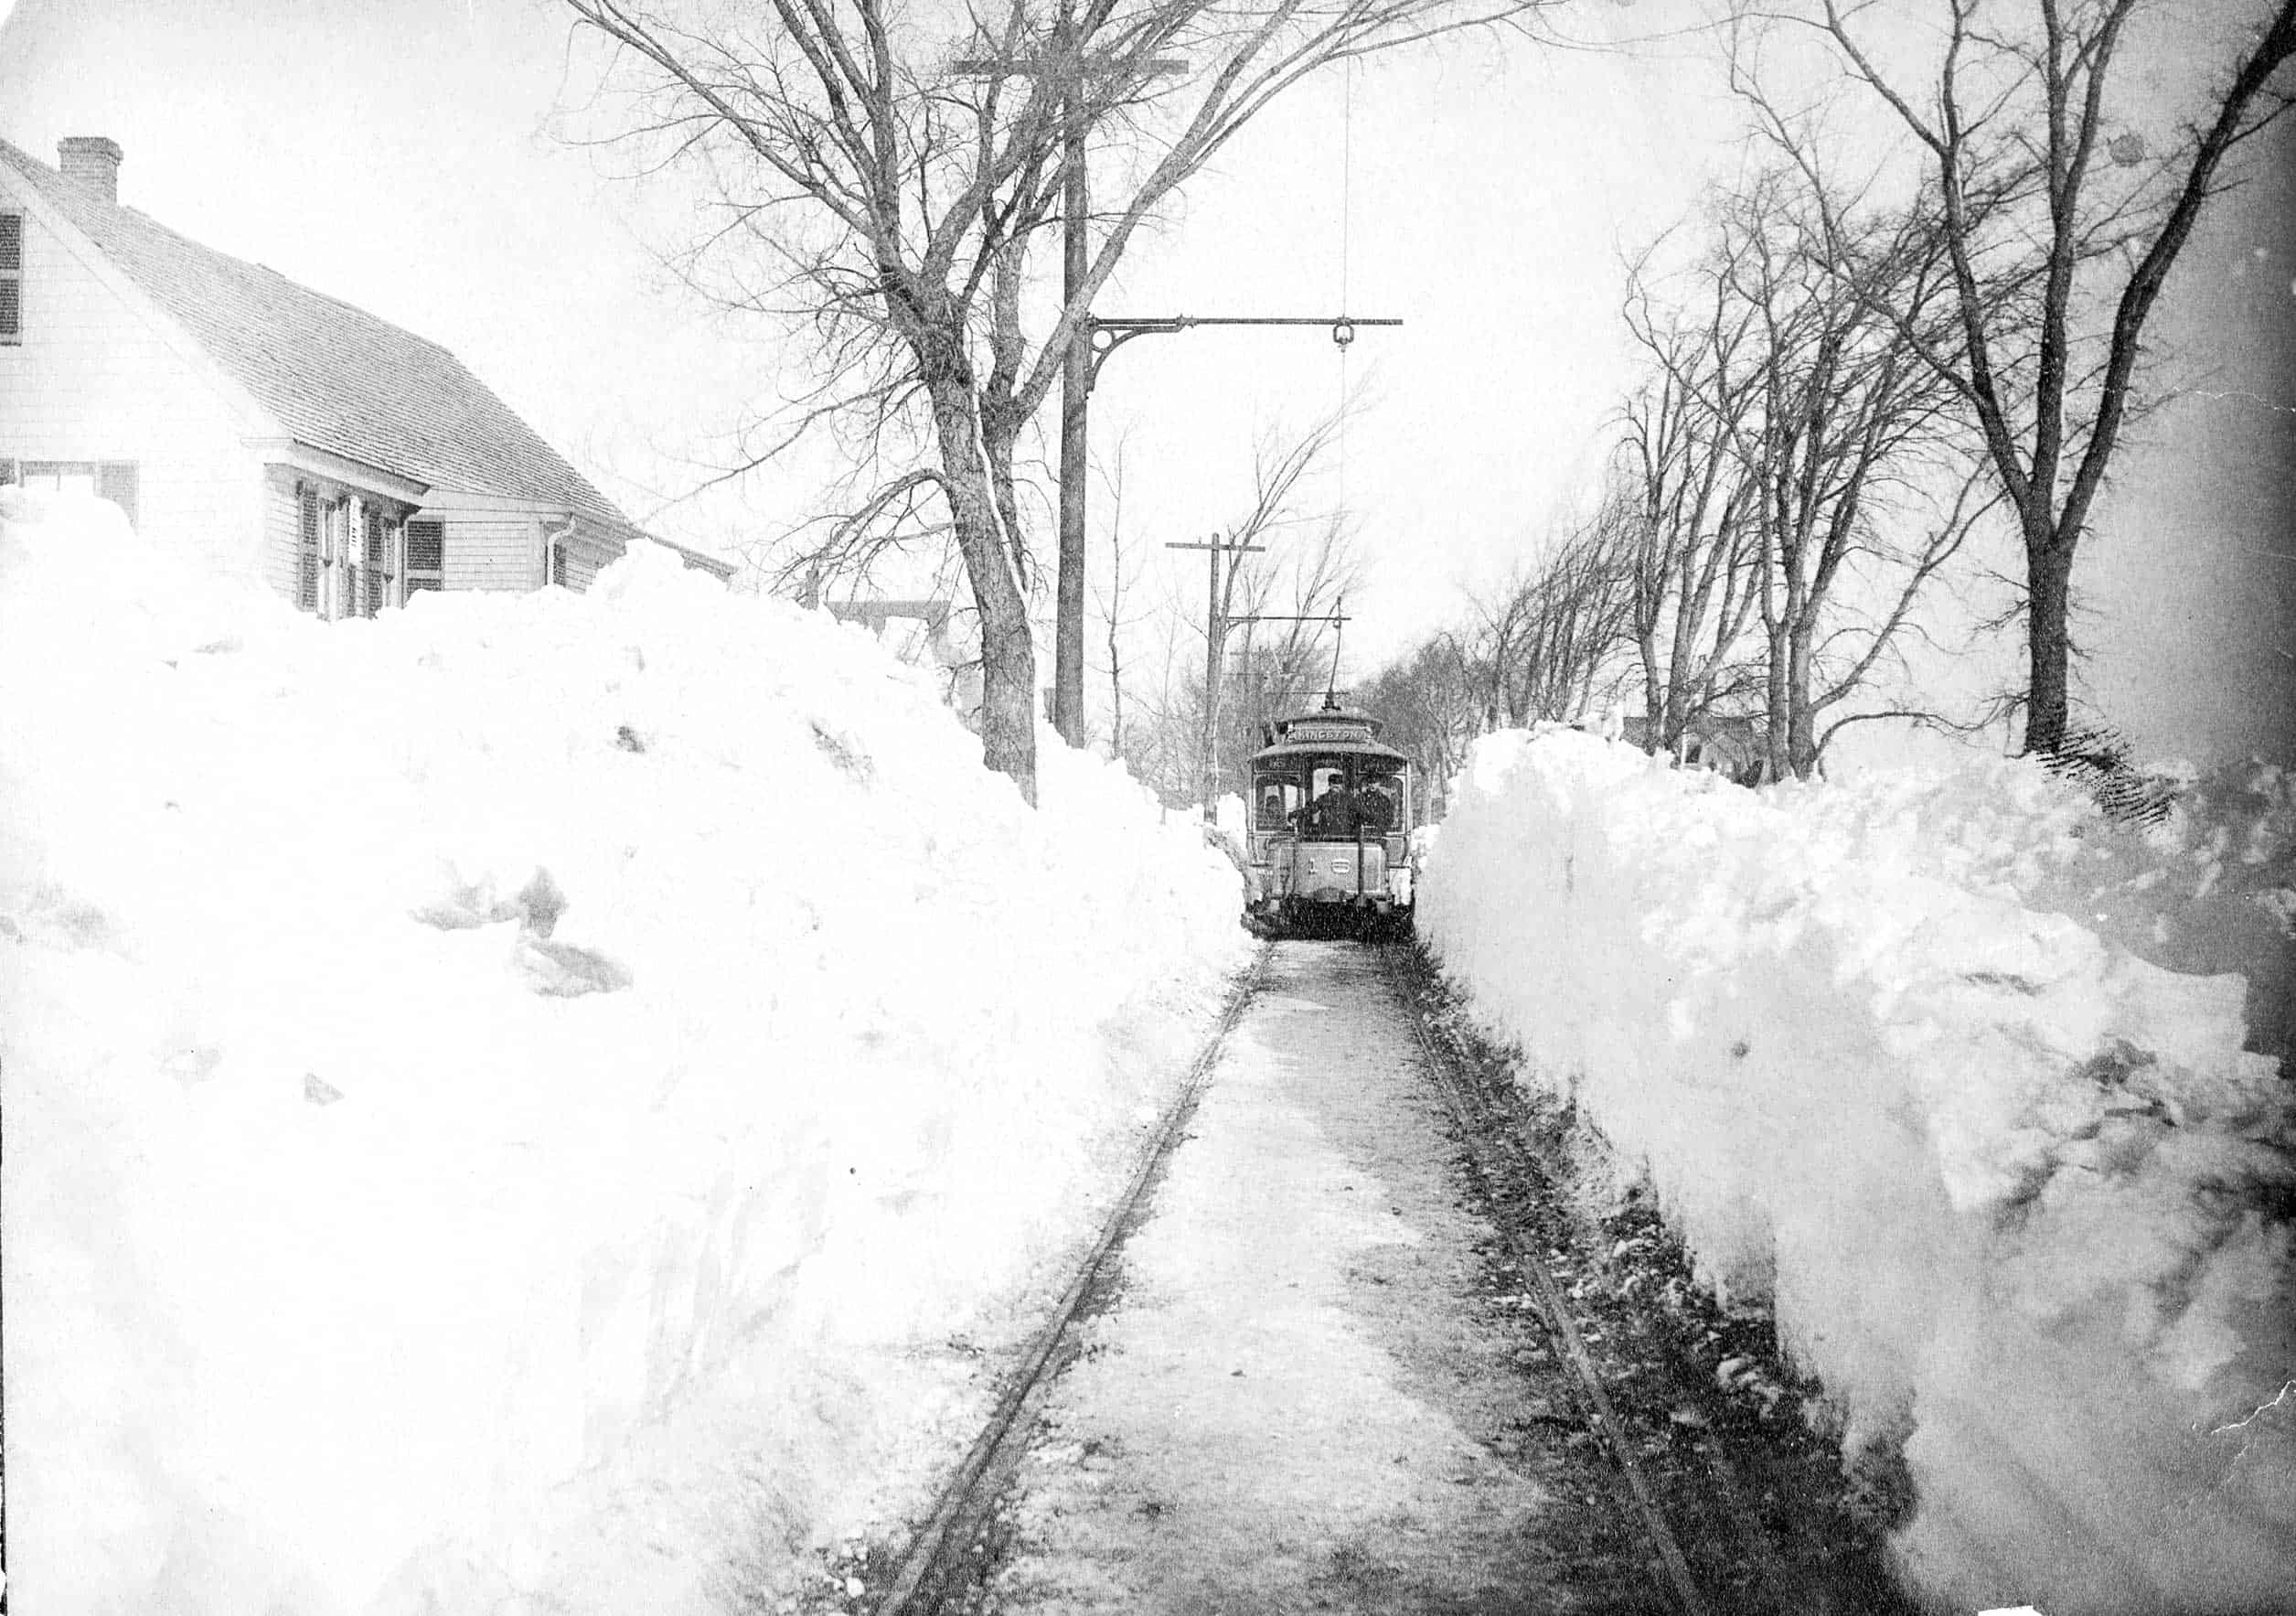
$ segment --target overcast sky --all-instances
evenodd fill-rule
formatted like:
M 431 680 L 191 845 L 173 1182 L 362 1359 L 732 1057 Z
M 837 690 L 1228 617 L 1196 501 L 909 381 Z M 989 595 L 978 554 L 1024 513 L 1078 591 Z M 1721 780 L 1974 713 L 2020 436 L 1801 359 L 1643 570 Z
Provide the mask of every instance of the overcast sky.
M 611 172 L 613 159 L 564 145 L 551 131 L 569 93 L 564 14 L 538 0 L 85 0 L 0 1 L 0 134 L 50 162 L 60 135 L 107 134 L 124 146 L 122 199 L 193 238 L 287 274 L 445 344 L 642 521 L 702 545 L 787 519 L 807 498 L 803 476 L 762 475 L 742 511 L 694 504 L 655 514 L 775 372 L 771 346 L 687 307 L 652 253 L 675 223 Z M 1358 670 L 1458 614 L 1461 589 L 1501 573 L 1588 485 L 1604 423 L 1635 378 L 1621 326 L 1619 259 L 1685 215 L 1708 176 L 1735 169 L 1737 116 L 1703 46 L 1683 40 L 1622 52 L 1549 51 L 1468 40 L 1309 85 L 1240 139 L 1130 259 L 1101 315 L 1338 313 L 1344 251 L 1349 312 L 1404 318 L 1401 331 L 1363 331 L 1345 368 L 1372 401 L 1349 429 L 1344 482 L 1371 573 L 1349 636 Z M 2288 477 L 2296 416 L 2296 184 L 2283 162 L 2223 205 L 2179 274 L 2157 326 L 2191 394 L 2170 404 L 2128 455 L 2084 562 L 2092 699 L 2152 751 L 2205 757 L 2290 737 L 2296 583 Z M 1253 438 L 1277 423 L 1306 424 L 1338 401 L 1342 367 L 1327 335 L 1305 329 L 1256 334 L 1205 330 L 1138 341 L 1110 364 L 1094 401 L 1097 445 L 1127 441 L 1127 523 L 1144 550 L 1226 526 L 1248 501 Z M 1575 26 L 1590 38 L 1655 33 L 1676 14 L 1662 1 L 1587 0 Z

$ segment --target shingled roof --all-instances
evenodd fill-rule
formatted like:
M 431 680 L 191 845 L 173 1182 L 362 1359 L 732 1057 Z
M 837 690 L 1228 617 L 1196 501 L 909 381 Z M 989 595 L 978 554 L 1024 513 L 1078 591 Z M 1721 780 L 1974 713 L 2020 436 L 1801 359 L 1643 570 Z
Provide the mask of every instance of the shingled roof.
M 629 520 L 445 348 L 258 265 L 213 251 L 101 196 L 0 139 L 0 158 L 91 241 L 113 264 L 187 330 L 224 370 L 271 412 L 296 441 L 441 488 L 493 494 L 578 511 L 627 529 Z

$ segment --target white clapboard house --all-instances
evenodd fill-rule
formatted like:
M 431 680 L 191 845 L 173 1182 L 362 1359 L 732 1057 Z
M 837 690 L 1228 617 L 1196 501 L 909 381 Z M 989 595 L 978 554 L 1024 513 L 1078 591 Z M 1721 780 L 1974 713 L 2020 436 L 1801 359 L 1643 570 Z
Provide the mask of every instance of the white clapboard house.
M 0 482 L 87 488 L 120 505 L 136 527 L 208 553 L 219 566 L 259 575 L 302 608 L 327 617 L 370 615 L 422 589 L 528 590 L 554 583 L 580 590 L 632 542 L 653 542 L 445 348 L 258 265 L 232 258 L 177 234 L 117 199 L 122 147 L 102 136 L 62 140 L 54 167 L 0 140 Z M 674 545 L 690 564 L 726 577 L 731 564 Z

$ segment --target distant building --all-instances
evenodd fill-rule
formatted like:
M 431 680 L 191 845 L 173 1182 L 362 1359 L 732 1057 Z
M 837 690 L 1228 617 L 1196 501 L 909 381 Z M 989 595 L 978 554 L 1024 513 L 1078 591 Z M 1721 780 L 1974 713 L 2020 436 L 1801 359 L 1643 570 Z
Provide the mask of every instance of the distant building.
M 117 200 L 122 147 L 101 136 L 62 140 L 54 168 L 0 140 L 0 482 L 85 487 L 121 505 L 133 524 L 172 536 L 230 570 L 259 575 L 303 609 L 331 618 L 370 615 L 422 589 L 529 590 L 555 583 L 579 591 L 643 533 L 444 348 L 282 276 L 185 239 Z M 732 564 L 672 544 L 689 565 L 728 577 Z
M 1689 717 L 1671 753 L 1678 766 L 1708 769 L 1746 786 L 1767 784 L 1770 778 L 1766 721 L 1752 715 L 1731 715 L 1702 711 Z M 1630 714 L 1620 719 L 1618 739 L 1647 751 L 1652 751 L 1650 724 L 1646 716 Z

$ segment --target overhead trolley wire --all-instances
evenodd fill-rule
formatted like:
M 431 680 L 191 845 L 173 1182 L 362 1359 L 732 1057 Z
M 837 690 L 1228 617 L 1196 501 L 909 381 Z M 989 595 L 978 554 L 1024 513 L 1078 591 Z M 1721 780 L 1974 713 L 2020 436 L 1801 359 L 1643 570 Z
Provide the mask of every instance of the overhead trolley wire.
M 1340 272 L 1339 306 L 1344 317 L 1350 305 L 1351 229 L 1351 134 L 1354 75 L 1354 62 L 1351 56 L 1343 61 Z M 1338 506 L 1342 521 L 1345 518 L 1347 503 L 1348 423 L 1350 390 L 1349 356 L 1352 329 L 1343 325 L 1333 331 L 1340 356 L 1338 406 Z

